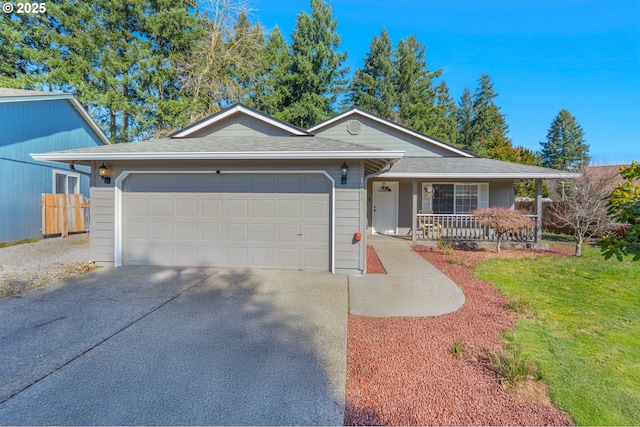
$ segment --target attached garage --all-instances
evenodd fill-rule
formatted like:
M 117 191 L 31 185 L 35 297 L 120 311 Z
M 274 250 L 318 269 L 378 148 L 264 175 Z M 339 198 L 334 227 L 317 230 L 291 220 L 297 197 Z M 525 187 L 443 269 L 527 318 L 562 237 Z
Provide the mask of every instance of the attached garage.
M 122 265 L 195 266 L 316 270 L 326 271 L 331 268 L 332 225 L 331 220 L 333 186 L 330 178 L 324 173 L 214 173 L 129 173 L 121 181 Z

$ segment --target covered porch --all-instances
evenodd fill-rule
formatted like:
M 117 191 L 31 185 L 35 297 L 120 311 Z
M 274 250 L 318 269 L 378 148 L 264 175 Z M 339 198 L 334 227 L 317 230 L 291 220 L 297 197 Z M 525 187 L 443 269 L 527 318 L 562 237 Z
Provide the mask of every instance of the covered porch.
M 403 236 L 412 239 L 413 245 L 443 238 L 458 241 L 490 242 L 496 239 L 495 231 L 479 224 L 478 220 L 472 213 L 474 209 L 498 206 L 515 209 L 514 183 L 532 180 L 535 184 L 535 195 L 534 210 L 527 215 L 531 218 L 531 226 L 524 230 L 502 237 L 507 241 L 534 246 L 540 244 L 542 239 L 542 179 L 572 178 L 575 174 L 539 167 L 479 158 L 441 157 L 402 158 L 383 172 L 368 177 L 368 223 L 372 233 Z

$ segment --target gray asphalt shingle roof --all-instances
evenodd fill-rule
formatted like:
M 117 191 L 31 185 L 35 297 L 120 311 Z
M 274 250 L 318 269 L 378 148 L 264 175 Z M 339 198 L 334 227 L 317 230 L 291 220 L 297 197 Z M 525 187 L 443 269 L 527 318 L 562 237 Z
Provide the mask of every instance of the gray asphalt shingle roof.
M 544 177 L 572 177 L 570 173 L 553 169 L 514 163 L 490 159 L 474 157 L 470 158 L 462 157 L 405 157 L 394 163 L 390 171 L 380 176 L 389 177 L 406 177 L 411 176 L 427 178 L 432 177 L 484 177 L 507 178 Z
M 380 149 L 367 147 L 357 144 L 337 141 L 325 138 L 298 136 L 267 137 L 255 136 L 227 136 L 223 137 L 210 135 L 196 138 L 182 138 L 162 139 L 122 144 L 114 144 L 107 146 L 101 146 L 68 150 L 58 153 L 89 153 L 93 154 L 140 153 L 206 153 L 264 152 L 311 151 L 320 152 L 343 151 L 384 151 Z

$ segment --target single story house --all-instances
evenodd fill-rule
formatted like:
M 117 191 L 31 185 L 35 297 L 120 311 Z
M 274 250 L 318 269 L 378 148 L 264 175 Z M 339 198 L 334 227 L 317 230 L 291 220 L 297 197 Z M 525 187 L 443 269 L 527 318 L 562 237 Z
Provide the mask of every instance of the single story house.
M 15 89 L 0 88 L 0 242 L 8 242 L 31 238 L 42 237 L 41 226 L 42 222 L 40 205 L 42 193 L 75 193 L 90 197 L 88 170 L 71 170 L 69 165 L 42 161 L 35 161 L 28 154 L 35 152 L 56 151 L 70 149 L 108 145 L 109 141 L 75 98 L 68 94 Z
M 92 260 L 100 264 L 125 265 L 198 266 L 316 270 L 336 272 L 365 272 L 367 233 L 405 234 L 417 229 L 419 210 L 458 215 L 470 212 L 473 208 L 492 205 L 514 206 L 513 183 L 522 179 L 535 179 L 541 188 L 541 180 L 567 176 L 564 172 L 479 158 L 461 150 L 355 108 L 305 131 L 245 106 L 237 104 L 185 128 L 164 139 L 31 155 L 34 159 L 92 167 L 91 190 L 92 209 L 91 236 Z

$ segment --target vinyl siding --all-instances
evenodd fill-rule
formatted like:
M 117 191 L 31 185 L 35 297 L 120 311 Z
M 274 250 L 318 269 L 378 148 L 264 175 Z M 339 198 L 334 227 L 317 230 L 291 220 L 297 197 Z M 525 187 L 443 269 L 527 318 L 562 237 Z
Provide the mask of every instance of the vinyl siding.
M 112 265 L 114 261 L 115 223 L 114 209 L 115 203 L 114 188 L 103 188 L 91 187 L 91 207 L 92 211 L 90 228 L 91 232 L 91 260 L 100 265 Z
M 199 137 L 214 134 L 217 136 L 291 136 L 289 132 L 253 117 L 243 114 L 236 113 L 224 119 L 210 125 L 189 136 L 190 137 Z
M 45 101 L 11 102 L 0 103 L 0 128 L 2 132 L 0 139 L 0 179 L 3 184 L 0 188 L 0 242 L 7 242 L 30 238 L 42 237 L 41 229 L 42 223 L 40 203 L 42 193 L 51 193 L 53 189 L 53 170 L 70 170 L 67 166 L 60 164 L 34 161 L 28 154 L 39 153 L 101 145 L 100 139 L 67 100 L 49 100 Z M 80 191 L 85 197 L 89 197 L 89 177 L 80 176 Z M 89 169 L 79 167 L 80 171 Z
M 403 150 L 406 152 L 405 156 L 428 156 L 439 157 L 449 155 L 452 153 L 442 148 L 421 140 L 362 116 L 350 116 L 316 132 L 314 136 L 361 144 L 370 147 L 391 150 Z M 357 119 L 361 124 L 361 131 L 356 135 L 350 134 L 347 129 L 350 122 Z

